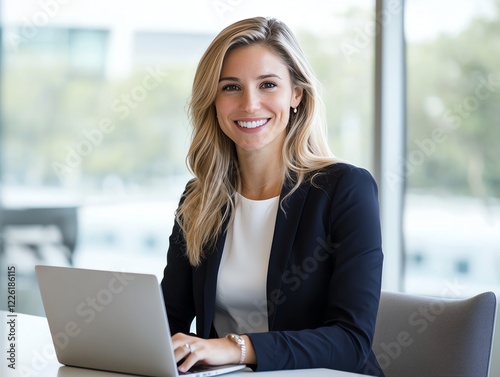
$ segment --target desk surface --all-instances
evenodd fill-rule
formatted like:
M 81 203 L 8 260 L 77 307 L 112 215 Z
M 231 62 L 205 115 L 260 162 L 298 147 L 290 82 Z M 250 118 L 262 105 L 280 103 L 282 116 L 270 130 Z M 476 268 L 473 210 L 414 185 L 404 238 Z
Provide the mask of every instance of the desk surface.
M 129 375 L 116 373 L 63 366 L 57 361 L 46 318 L 16 313 L 16 317 L 7 317 L 7 312 L 1 311 L 2 324 L 0 330 L 0 341 L 2 352 L 0 364 L 0 375 L 7 377 L 21 376 L 48 377 L 124 377 Z M 325 369 L 264 372 L 255 373 L 260 377 L 306 376 L 311 377 L 354 377 L 363 375 Z M 4 350 L 10 351 L 8 337 L 10 330 L 8 323 L 10 319 L 15 319 L 15 334 L 16 338 L 15 355 L 15 370 L 8 367 L 8 361 L 5 356 Z M 245 370 L 224 375 L 230 377 L 248 377 L 251 370 Z

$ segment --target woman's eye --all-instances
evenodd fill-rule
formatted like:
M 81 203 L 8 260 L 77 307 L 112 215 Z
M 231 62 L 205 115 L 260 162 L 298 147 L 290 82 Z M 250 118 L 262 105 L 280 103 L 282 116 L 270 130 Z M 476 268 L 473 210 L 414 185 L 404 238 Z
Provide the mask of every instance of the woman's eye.
M 233 84 L 230 84 L 223 86 L 222 90 L 225 91 L 234 91 L 239 90 L 238 86 Z
M 276 84 L 271 82 L 266 82 L 261 85 L 261 87 L 264 89 L 270 89 L 276 87 Z

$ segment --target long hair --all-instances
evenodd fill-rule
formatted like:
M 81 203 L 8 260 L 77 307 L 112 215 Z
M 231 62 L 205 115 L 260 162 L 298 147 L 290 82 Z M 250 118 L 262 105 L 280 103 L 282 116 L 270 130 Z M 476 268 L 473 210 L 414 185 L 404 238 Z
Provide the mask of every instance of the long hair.
M 257 17 L 243 20 L 235 23 L 222 30 L 211 43 L 199 62 L 194 79 L 189 107 L 189 115 L 193 130 L 192 141 L 186 159 L 187 164 L 194 178 L 188 185 L 176 214 L 176 219 L 184 235 L 188 259 L 193 266 L 199 265 L 204 255 L 204 249 L 212 246 L 223 229 L 224 223 L 230 219 L 234 208 L 234 198 L 236 190 L 240 187 L 240 177 L 235 146 L 232 140 L 223 133 L 218 124 L 214 102 L 216 97 L 218 83 L 224 60 L 228 53 L 238 48 L 258 44 L 267 47 L 281 58 L 289 70 L 292 84 L 303 89 L 303 95 L 296 114 L 291 112 L 282 154 L 286 181 L 292 184 L 289 195 L 295 191 L 309 173 L 336 162 L 327 144 L 324 106 L 318 93 L 318 83 L 295 37 L 285 24 L 276 19 Z

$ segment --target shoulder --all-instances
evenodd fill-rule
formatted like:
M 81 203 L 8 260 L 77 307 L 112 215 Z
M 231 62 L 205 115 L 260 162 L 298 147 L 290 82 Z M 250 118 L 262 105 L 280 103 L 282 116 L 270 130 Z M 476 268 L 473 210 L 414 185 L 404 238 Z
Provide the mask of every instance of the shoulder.
M 371 173 L 366 169 L 350 164 L 342 162 L 338 162 L 327 166 L 318 170 L 311 172 L 309 176 L 309 180 L 312 188 L 330 191 L 334 190 L 359 189 L 365 188 L 377 190 L 377 185 Z
M 312 207 L 328 219 L 330 227 L 336 224 L 345 228 L 347 226 L 359 227 L 362 222 L 367 221 L 373 223 L 367 227 L 373 227 L 373 232 L 377 231 L 376 227 L 379 222 L 379 213 L 378 190 L 375 180 L 368 170 L 346 163 L 335 163 L 319 170 L 313 174 L 308 193 L 309 198 L 308 203 L 312 203 Z M 341 219 L 340 223 L 335 221 Z

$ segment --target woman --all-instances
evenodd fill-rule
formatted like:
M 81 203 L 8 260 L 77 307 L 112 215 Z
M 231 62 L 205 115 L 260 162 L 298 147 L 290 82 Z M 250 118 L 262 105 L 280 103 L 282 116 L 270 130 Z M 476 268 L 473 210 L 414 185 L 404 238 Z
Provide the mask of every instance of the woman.
M 241 21 L 227 27 L 216 37 L 200 60 L 195 76 L 189 110 L 194 132 L 187 160 L 194 177 L 187 185 L 176 214 L 162 286 L 176 356 L 182 373 L 195 364 L 211 364 L 245 363 L 256 370 L 327 368 L 382 375 L 371 349 L 380 293 L 382 254 L 376 183 L 367 171 L 338 161 L 333 157 L 326 143 L 324 118 L 315 78 L 295 38 L 287 26 L 278 20 L 258 17 Z M 196 316 L 197 335 L 189 334 L 190 324 Z

